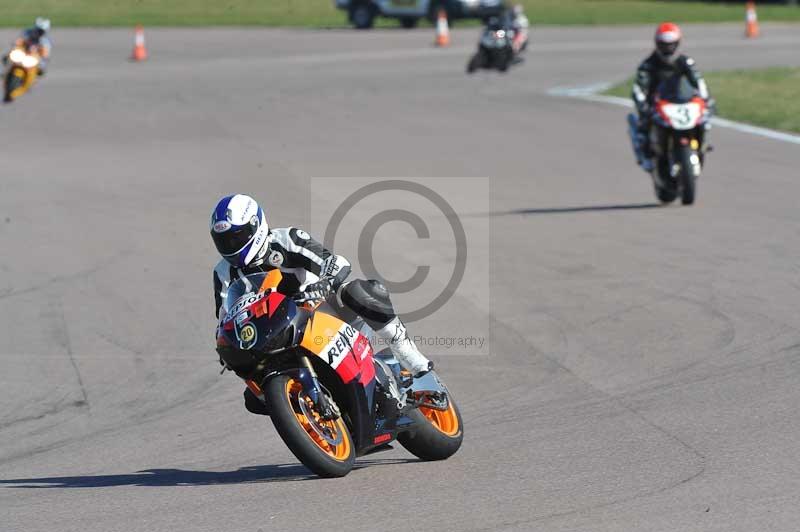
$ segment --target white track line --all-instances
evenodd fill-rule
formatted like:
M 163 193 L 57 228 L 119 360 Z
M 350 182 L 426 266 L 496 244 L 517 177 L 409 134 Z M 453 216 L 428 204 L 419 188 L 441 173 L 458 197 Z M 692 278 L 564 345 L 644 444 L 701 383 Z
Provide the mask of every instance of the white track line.
M 589 85 L 574 87 L 556 87 L 548 90 L 548 94 L 555 96 L 576 98 L 588 101 L 612 104 L 627 107 L 633 107 L 631 99 L 599 94 L 613 85 L 609 83 L 598 83 Z M 781 141 L 800 145 L 800 135 L 792 134 L 717 117 L 712 118 L 712 124 L 719 127 L 732 129 L 742 132 Z

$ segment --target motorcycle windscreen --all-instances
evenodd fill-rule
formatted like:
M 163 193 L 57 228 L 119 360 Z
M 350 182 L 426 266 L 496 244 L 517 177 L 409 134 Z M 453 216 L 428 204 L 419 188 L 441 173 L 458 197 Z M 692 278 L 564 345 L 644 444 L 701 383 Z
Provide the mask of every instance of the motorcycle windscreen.
M 657 89 L 657 93 L 660 99 L 676 103 L 686 103 L 692 100 L 698 93 L 697 89 L 691 84 L 686 76 L 682 75 L 675 75 L 662 82 Z
M 251 350 L 264 353 L 287 347 L 295 341 L 296 329 L 300 327 L 306 316 L 305 311 L 300 311 L 294 301 L 273 288 L 280 282 L 280 272 L 274 270 L 269 272 L 252 274 L 236 280 L 229 287 L 225 304 L 225 316 L 222 326 L 222 333 L 230 344 L 241 350 Z

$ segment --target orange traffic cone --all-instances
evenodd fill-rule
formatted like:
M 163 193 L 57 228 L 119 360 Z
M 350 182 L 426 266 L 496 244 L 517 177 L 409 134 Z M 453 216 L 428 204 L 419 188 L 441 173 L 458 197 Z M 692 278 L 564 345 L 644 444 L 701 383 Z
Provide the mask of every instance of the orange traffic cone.
M 745 34 L 747 38 L 754 38 L 759 36 L 759 27 L 756 10 L 755 2 L 751 0 L 746 3 L 746 30 Z
M 439 9 L 436 25 L 436 33 L 435 46 L 444 47 L 450 45 L 450 35 L 448 22 L 446 13 L 444 9 Z
M 135 43 L 131 58 L 132 60 L 137 62 L 146 60 L 148 55 L 145 45 L 144 31 L 142 25 L 137 25 L 135 29 Z

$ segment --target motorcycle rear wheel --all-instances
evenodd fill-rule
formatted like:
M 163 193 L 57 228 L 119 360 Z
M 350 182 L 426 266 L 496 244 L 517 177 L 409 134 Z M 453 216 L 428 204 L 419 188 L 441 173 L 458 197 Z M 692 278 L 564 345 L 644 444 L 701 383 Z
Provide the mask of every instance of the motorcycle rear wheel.
M 278 375 L 267 382 L 264 392 L 271 407 L 271 419 L 278 433 L 291 452 L 309 469 L 320 477 L 331 478 L 344 476 L 350 472 L 355 462 L 356 454 L 355 446 L 349 430 L 341 417 L 335 420 L 324 420 L 319 417 L 310 399 L 306 394 L 300 381 L 289 375 Z
M 406 414 L 416 422 L 414 432 L 407 432 L 398 435 L 397 439 L 401 445 L 417 457 L 427 461 L 445 460 L 457 452 L 463 442 L 463 422 L 459 410 L 450 396 L 448 409 L 444 411 L 421 407 Z

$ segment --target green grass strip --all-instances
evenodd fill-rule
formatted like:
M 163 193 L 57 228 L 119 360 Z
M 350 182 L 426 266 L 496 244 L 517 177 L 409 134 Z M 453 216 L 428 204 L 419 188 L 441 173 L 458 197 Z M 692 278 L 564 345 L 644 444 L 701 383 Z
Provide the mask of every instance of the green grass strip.
M 718 114 L 722 117 L 778 130 L 800 133 L 800 68 L 774 67 L 765 69 L 749 70 L 739 70 L 712 72 L 705 75 L 711 94 L 717 101 Z M 605 94 L 626 97 L 630 96 L 632 79 L 608 89 Z
M 347 27 L 346 14 L 334 8 L 334 0 L 0 0 L 0 26 L 21 27 L 29 24 L 37 16 L 49 16 L 56 26 L 129 26 L 139 23 L 149 26 L 210 26 L 214 25 L 261 26 Z M 571 25 L 657 23 L 666 20 L 672 20 L 679 23 L 692 22 L 723 22 L 744 21 L 744 2 L 723 3 L 719 2 L 647 0 L 518 0 L 525 5 L 532 24 Z M 800 6 L 765 5 L 758 8 L 759 19 L 763 21 L 800 21 Z M 397 26 L 397 21 L 380 21 L 381 26 Z

